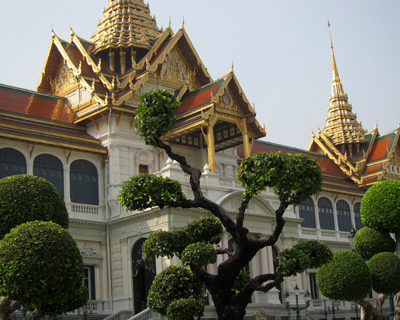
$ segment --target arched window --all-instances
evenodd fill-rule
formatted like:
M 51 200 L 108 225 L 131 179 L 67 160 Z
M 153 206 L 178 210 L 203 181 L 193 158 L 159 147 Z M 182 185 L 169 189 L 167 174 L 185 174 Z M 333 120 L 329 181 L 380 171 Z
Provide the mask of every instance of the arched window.
M 363 228 L 364 226 L 361 220 L 360 209 L 361 204 L 362 203 L 358 202 L 354 204 L 353 208 L 354 212 L 355 226 L 356 230 L 359 230 Z
M 315 214 L 314 209 L 314 203 L 310 196 L 306 201 L 299 205 L 299 212 L 300 218 L 304 219 L 304 220 L 301 224 L 302 227 L 311 228 L 316 228 Z
M 20 174 L 26 174 L 27 172 L 26 160 L 23 154 L 15 149 L 9 148 L 2 148 L 0 151 L 0 178 L 2 178 L 13 175 Z
M 338 223 L 339 230 L 342 231 L 350 232 L 351 230 L 352 223 L 351 222 L 351 215 L 350 208 L 347 202 L 343 200 L 339 200 L 336 205 L 336 207 Z
M 98 175 L 96 167 L 90 162 L 85 160 L 77 160 L 71 163 L 70 172 L 70 187 L 71 201 L 74 203 L 81 203 L 95 205 L 99 205 L 98 184 Z
M 324 197 L 322 197 L 318 199 L 318 211 L 321 229 L 331 230 L 335 230 L 333 212 L 333 208 L 330 200 Z
M 44 178 L 51 182 L 56 188 L 61 196 L 64 197 L 64 181 L 63 166 L 61 161 L 56 157 L 52 155 L 48 154 L 42 154 L 37 156 L 34 160 L 33 167 L 33 175 Z
M 132 271 L 133 279 L 134 301 L 134 310 L 136 314 L 143 310 L 147 308 L 147 298 L 149 290 L 154 279 L 156 274 L 155 256 L 148 256 L 143 249 L 143 245 L 146 239 L 142 237 L 135 245 L 132 252 Z

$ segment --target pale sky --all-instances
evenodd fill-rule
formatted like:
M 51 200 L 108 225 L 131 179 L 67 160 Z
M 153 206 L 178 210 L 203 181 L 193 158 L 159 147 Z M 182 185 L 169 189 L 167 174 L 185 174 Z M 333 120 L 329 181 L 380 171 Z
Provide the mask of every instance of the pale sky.
M 317 131 L 325 122 L 332 78 L 331 56 L 327 20 L 331 22 L 331 30 L 337 65 L 343 86 L 355 113 L 365 129 L 372 130 L 377 123 L 381 134 L 391 131 L 398 127 L 400 120 L 399 96 L 400 86 L 400 0 L 335 0 L 212 0 L 149 0 L 151 14 L 156 16 L 158 27 L 167 27 L 170 16 L 173 31 L 177 32 L 184 18 L 184 26 L 203 63 L 214 80 L 225 75 L 230 70 L 233 60 L 235 73 L 248 100 L 256 106 L 257 120 L 266 127 L 268 141 L 305 149 L 311 141 L 311 130 Z M 51 39 L 51 24 L 58 37 L 69 41 L 70 23 L 78 36 L 89 40 L 91 32 L 97 30 L 97 20 L 102 17 L 107 0 L 0 0 L 0 83 L 35 90 L 42 70 Z

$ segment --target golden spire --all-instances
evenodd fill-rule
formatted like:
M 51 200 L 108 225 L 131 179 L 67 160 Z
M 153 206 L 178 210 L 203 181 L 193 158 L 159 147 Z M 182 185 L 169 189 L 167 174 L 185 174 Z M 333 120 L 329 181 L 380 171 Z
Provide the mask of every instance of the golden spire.
M 131 48 L 129 47 L 150 49 L 149 40 L 150 42 L 159 36 L 162 33 L 156 24 L 155 17 L 150 16 L 150 10 L 148 5 L 144 4 L 143 0 L 132 0 L 128 1 L 122 0 L 109 0 L 108 4 L 104 9 L 103 16 L 99 22 L 97 30 L 92 34 L 91 41 L 96 44 L 95 53 L 109 49 Z M 142 35 L 146 36 L 145 40 Z
M 352 105 L 348 103 L 348 95 L 344 91 L 339 76 L 333 49 L 332 39 L 329 20 L 328 22 L 332 61 L 332 88 L 330 98 L 330 104 L 328 107 L 328 114 L 326 118 L 326 124 L 323 129 L 323 133 L 329 138 L 335 146 L 340 146 L 343 153 L 348 152 L 351 159 L 355 153 L 360 152 L 360 144 L 366 143 L 367 139 L 364 136 L 366 132 L 357 120 L 357 115 L 352 112 Z
M 338 82 L 340 82 L 340 80 L 336 63 L 334 53 L 332 40 L 330 28 L 330 24 L 328 20 L 329 35 L 330 37 L 331 50 L 332 60 L 332 79 L 333 83 Z

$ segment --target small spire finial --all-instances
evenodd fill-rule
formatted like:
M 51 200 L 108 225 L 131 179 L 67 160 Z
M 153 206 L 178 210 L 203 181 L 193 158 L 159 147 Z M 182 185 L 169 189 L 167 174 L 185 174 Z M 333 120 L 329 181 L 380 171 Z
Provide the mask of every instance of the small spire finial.
M 181 24 L 181 29 L 184 29 L 184 25 L 185 23 L 184 18 L 183 16 L 182 26 Z
M 231 70 L 229 71 L 233 72 L 234 66 L 234 62 L 232 59 L 232 63 Z
M 169 17 L 169 20 L 168 27 L 171 27 L 171 17 Z

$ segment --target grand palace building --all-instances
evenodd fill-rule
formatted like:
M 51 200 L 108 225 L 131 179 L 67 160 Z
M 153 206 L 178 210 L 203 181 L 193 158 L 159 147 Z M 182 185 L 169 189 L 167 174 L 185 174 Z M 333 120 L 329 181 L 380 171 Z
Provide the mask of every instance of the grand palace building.
M 284 216 L 286 224 L 276 246 L 262 249 L 248 265 L 250 276 L 274 272 L 273 257 L 296 241 L 315 239 L 323 241 L 334 251 L 343 249 L 350 250 L 348 236 L 353 225 L 357 230 L 363 227 L 360 217 L 360 201 L 368 187 L 383 179 L 400 179 L 399 128 L 381 135 L 377 129 L 367 132 L 357 118 L 340 81 L 331 39 L 332 67 L 332 85 L 325 125 L 312 135 L 308 149 L 304 150 L 264 141 L 266 130 L 246 96 L 233 70 L 214 81 L 209 74 L 183 26 L 175 33 L 169 25 L 165 30 L 159 28 L 147 5 L 141 0 L 109 0 L 103 15 L 90 39 L 81 38 L 71 29 L 71 39 L 63 40 L 53 32 L 44 66 L 35 92 L 0 83 L 0 177 L 25 173 L 44 177 L 53 183 L 65 200 L 70 219 L 69 231 L 79 247 L 85 266 L 85 282 L 88 288 L 88 307 L 94 315 L 122 320 L 137 314 L 150 314 L 146 305 L 147 293 L 155 275 L 170 265 L 179 263 L 178 258 L 166 259 L 147 256 L 141 247 L 148 235 L 158 230 L 176 230 L 194 218 L 211 215 L 203 209 L 155 208 L 141 212 L 126 212 L 119 202 L 118 196 L 123 182 L 133 175 L 149 173 L 180 179 L 185 195 L 190 198 L 192 194 L 188 178 L 177 163 L 166 157 L 159 149 L 146 145 L 136 134 L 134 116 L 141 94 L 153 89 L 164 88 L 174 93 L 180 103 L 175 128 L 163 137 L 163 141 L 172 146 L 174 151 L 185 156 L 190 164 L 203 169 L 201 185 L 204 195 L 225 208 L 234 218 L 243 190 L 236 177 L 240 159 L 260 151 L 276 151 L 305 154 L 316 160 L 321 168 L 323 177 L 322 191 L 296 207 L 290 206 Z M 301 314 L 314 320 L 322 318 L 321 309 L 333 304 L 319 293 L 315 278 L 316 270 L 309 270 L 303 274 L 285 279 L 280 288 L 265 293 L 255 292 L 247 311 L 247 319 L 255 319 L 262 308 L 277 320 L 294 319 L 294 313 L 285 309 L 283 295 L 287 290 L 294 300 L 293 289 L 296 285 L 312 294 L 311 306 Z M 272 189 L 268 188 L 250 202 L 244 223 L 253 238 L 271 234 L 275 224 L 274 212 L 280 204 Z M 354 317 L 350 302 L 336 302 L 338 319 Z M 205 319 L 216 319 L 212 300 L 205 291 Z M 229 233 L 222 234 L 221 247 L 232 246 Z M 228 258 L 219 254 L 217 264 L 206 266 L 210 272 L 216 272 L 218 264 Z M 151 318 L 160 319 L 153 312 Z

